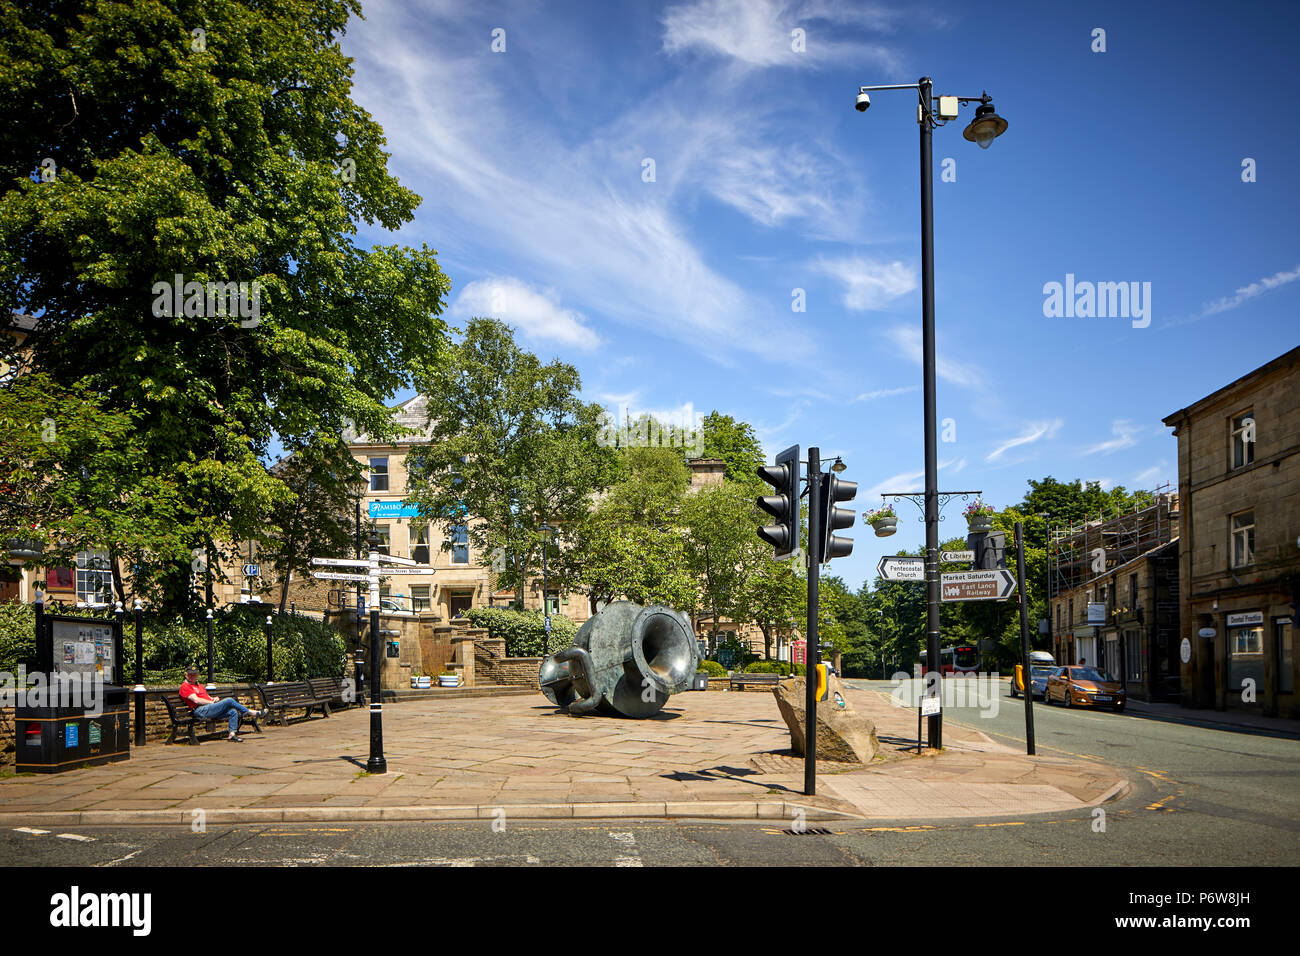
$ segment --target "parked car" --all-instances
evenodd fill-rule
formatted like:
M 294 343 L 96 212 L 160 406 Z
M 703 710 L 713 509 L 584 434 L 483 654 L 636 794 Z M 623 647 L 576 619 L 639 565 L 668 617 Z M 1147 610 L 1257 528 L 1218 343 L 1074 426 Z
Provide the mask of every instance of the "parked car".
M 1109 706 L 1117 713 L 1125 711 L 1126 698 L 1122 685 L 1107 673 L 1090 666 L 1061 666 L 1047 678 L 1045 699 L 1048 704 L 1063 702 L 1066 707 L 1077 706 Z

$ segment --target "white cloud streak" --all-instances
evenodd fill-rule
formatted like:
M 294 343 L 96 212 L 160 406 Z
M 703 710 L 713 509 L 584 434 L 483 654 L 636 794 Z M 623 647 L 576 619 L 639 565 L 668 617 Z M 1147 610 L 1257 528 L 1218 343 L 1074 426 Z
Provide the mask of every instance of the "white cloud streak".
M 1014 448 L 1034 443 L 1042 439 L 1054 437 L 1063 425 L 1063 420 L 1059 418 L 1044 422 L 1030 423 L 1020 435 L 1006 441 L 991 452 L 985 457 L 985 463 L 991 463 L 998 460 L 1008 451 Z
M 463 316 L 489 316 L 500 319 L 516 328 L 525 338 L 555 342 L 586 351 L 593 349 L 600 343 L 599 337 L 585 324 L 582 316 L 574 310 L 561 307 L 559 293 L 553 289 L 538 290 L 513 276 L 474 281 L 465 286 L 451 307 L 451 314 Z
M 813 270 L 832 277 L 846 286 L 842 301 L 845 307 L 854 311 L 878 310 L 884 308 L 892 301 L 915 290 L 918 284 L 915 270 L 899 261 L 881 262 L 854 256 L 834 259 L 822 258 L 809 265 Z
M 1109 454 L 1137 444 L 1137 435 L 1141 433 L 1142 428 L 1127 420 L 1120 419 L 1112 422 L 1112 433 L 1115 437 L 1109 440 L 1098 443 L 1089 447 L 1081 453 L 1085 456 L 1099 454 Z

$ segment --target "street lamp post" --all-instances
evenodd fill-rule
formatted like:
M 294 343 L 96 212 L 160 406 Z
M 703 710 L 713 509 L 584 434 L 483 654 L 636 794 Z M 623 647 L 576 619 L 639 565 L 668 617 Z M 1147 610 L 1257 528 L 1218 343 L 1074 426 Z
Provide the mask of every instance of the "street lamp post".
M 927 76 L 912 84 L 860 87 L 855 107 L 861 112 L 870 107 L 869 91 L 908 89 L 917 90 L 919 95 L 917 117 L 920 130 L 920 164 L 922 252 L 922 335 L 925 448 L 924 452 L 926 549 L 927 627 L 928 662 L 940 661 L 940 588 L 938 552 L 939 497 L 937 471 L 934 302 L 932 132 L 934 126 L 955 118 L 961 102 L 981 102 L 975 118 L 964 132 L 965 138 L 985 148 L 1006 129 L 1007 122 L 995 113 L 987 92 L 981 97 L 941 97 L 935 102 L 932 79 Z M 928 731 L 929 747 L 942 747 L 941 715 L 929 716 Z
M 543 577 L 542 599 L 544 616 L 544 657 L 549 656 L 549 636 L 551 628 L 551 623 L 549 611 L 548 588 L 548 547 L 553 530 L 544 518 L 540 531 L 542 541 Z
M 880 651 L 882 671 L 882 680 L 887 679 L 885 656 L 886 637 L 885 630 L 885 621 L 883 609 L 877 608 L 877 612 L 880 618 L 881 651 Z

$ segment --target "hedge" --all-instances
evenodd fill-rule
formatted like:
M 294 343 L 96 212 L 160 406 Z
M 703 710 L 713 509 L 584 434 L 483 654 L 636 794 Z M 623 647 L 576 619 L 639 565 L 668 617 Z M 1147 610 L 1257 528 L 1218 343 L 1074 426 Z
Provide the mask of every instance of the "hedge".
M 724 677 L 728 676 L 728 670 L 715 660 L 701 660 L 697 672 L 707 672 L 712 677 Z
M 505 639 L 506 655 L 512 657 L 538 657 L 543 655 L 545 632 L 542 611 L 519 611 L 503 608 L 480 607 L 466 610 L 464 614 L 473 626 L 487 629 L 492 639 Z M 551 654 L 571 646 L 579 626 L 565 616 L 556 615 L 551 617 L 551 633 L 545 646 Z
M 310 677 L 342 677 L 346 652 L 343 635 L 333 627 L 311 617 L 275 614 L 272 618 L 272 660 L 276 680 L 301 680 Z M 266 673 L 265 609 L 233 604 L 214 613 L 214 676 L 224 681 L 265 681 Z M 194 663 L 206 672 L 207 646 L 205 619 L 174 617 L 162 620 L 146 613 L 143 619 L 144 675 L 147 683 L 179 683 L 188 664 Z M 11 602 L 0 605 L 0 671 L 16 672 L 18 664 L 35 656 L 34 613 L 33 606 Z M 126 615 L 123 634 L 125 678 L 134 681 L 135 662 L 133 614 Z

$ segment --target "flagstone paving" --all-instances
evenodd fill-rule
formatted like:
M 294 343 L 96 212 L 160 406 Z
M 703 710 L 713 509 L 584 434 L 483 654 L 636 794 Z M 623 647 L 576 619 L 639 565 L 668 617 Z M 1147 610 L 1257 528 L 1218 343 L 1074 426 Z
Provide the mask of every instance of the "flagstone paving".
M 1097 763 L 1046 757 L 1026 757 L 964 727 L 945 726 L 945 752 L 914 754 L 915 713 L 892 707 L 879 692 L 844 688 L 852 704 L 875 720 L 883 749 L 872 767 L 820 762 L 817 797 L 803 796 L 803 761 L 791 755 L 789 736 L 770 692 L 711 692 L 678 694 L 657 717 L 641 721 L 599 717 L 574 718 L 558 711 L 538 695 L 465 699 L 423 699 L 386 706 L 383 714 L 388 774 L 368 775 L 370 713 L 362 707 L 245 736 L 242 745 L 215 738 L 196 747 L 155 743 L 134 749 L 130 761 L 54 775 L 22 775 L 0 779 L 0 820 L 59 811 L 275 811 L 286 808 L 315 808 L 419 817 L 419 808 L 462 808 L 469 817 L 489 816 L 492 808 L 526 807 L 538 816 L 618 814 L 668 815 L 782 817 L 794 806 L 869 818 L 987 816 L 1078 809 L 1114 795 L 1124 787 L 1123 775 Z

